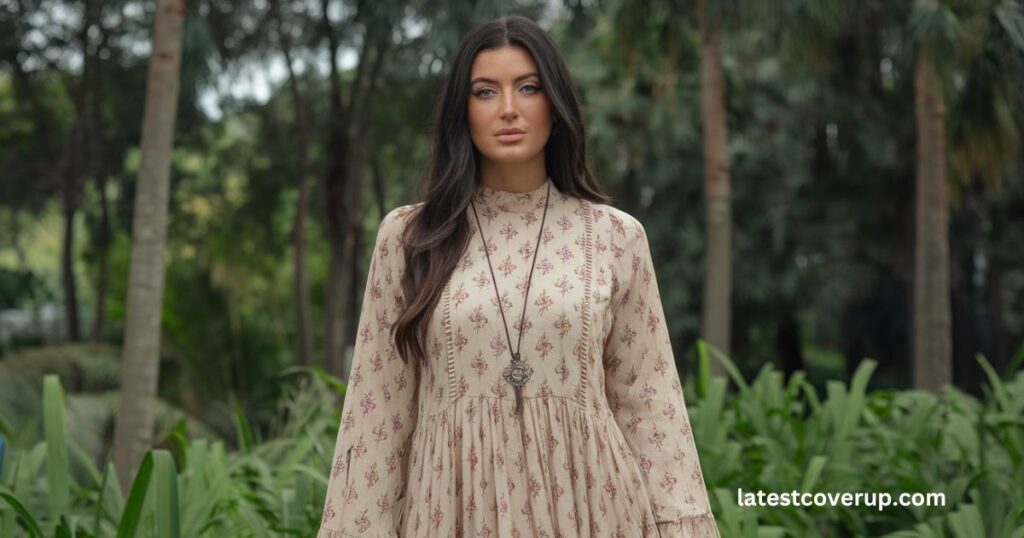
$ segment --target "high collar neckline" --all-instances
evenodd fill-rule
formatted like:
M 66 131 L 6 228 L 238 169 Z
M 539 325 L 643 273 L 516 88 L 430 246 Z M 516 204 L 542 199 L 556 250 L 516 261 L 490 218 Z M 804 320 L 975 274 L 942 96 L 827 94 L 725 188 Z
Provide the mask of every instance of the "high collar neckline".
M 548 195 L 547 191 L 550 185 L 551 204 L 555 201 L 556 197 L 559 193 L 552 180 L 548 177 L 540 186 L 532 190 L 521 192 L 507 191 L 493 188 L 479 183 L 474 198 L 476 203 L 502 211 L 506 212 L 527 213 L 544 207 L 544 202 Z

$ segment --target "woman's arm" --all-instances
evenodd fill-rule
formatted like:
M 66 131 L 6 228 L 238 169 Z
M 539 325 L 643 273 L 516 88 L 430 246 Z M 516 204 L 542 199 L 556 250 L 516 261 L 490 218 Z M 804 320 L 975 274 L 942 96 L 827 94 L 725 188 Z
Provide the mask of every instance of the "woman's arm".
M 614 417 L 638 462 L 653 505 L 652 509 L 661 537 L 719 537 L 710 507 L 670 341 L 646 233 L 641 223 L 630 216 L 625 222 L 623 270 L 624 276 L 617 292 L 613 293 L 613 325 L 605 344 L 606 392 Z
M 363 537 L 397 537 L 400 512 L 404 501 L 411 434 L 415 428 L 417 409 L 417 370 L 412 360 L 407 364 L 401 360 L 389 331 L 404 303 L 401 280 L 404 269 L 404 257 L 399 241 L 408 206 L 403 206 L 388 213 L 381 222 L 376 239 L 361 309 L 351 371 L 343 406 L 343 412 L 333 456 L 324 508 L 318 538 Z

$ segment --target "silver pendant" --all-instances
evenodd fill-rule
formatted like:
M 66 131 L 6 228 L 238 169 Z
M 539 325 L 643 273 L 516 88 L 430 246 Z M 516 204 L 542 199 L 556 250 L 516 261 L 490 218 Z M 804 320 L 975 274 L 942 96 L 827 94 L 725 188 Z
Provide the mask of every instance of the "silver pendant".
M 519 353 L 514 353 L 511 363 L 504 369 L 503 376 L 507 382 L 516 387 L 523 387 L 533 372 L 533 369 L 524 362 L 519 359 Z

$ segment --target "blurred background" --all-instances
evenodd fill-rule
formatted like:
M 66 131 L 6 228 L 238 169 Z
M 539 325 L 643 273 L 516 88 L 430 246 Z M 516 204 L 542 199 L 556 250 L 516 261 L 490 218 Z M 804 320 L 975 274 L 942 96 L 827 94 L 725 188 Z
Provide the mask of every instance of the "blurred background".
M 152 418 L 135 426 L 171 452 L 180 473 L 192 443 L 231 460 L 223 469 L 248 496 L 220 512 L 188 512 L 197 534 L 237 529 L 250 517 L 267 529 L 315 530 L 376 227 L 388 209 L 414 201 L 425 160 L 432 107 L 460 36 L 480 21 L 512 13 L 527 15 L 549 30 L 564 53 L 583 100 L 594 170 L 617 206 L 638 217 L 647 230 L 679 368 L 686 383 L 709 488 L 773 486 L 779 491 L 818 481 L 837 489 L 942 489 L 955 498 L 946 508 L 881 513 L 848 509 L 748 509 L 722 523 L 729 500 L 713 496 L 723 535 L 757 528 L 769 535 L 877 535 L 931 526 L 932 531 L 1006 537 L 1021 529 L 1022 481 L 1024 386 L 1016 372 L 1024 357 L 1024 3 L 1014 0 L 730 0 L 452 1 L 278 0 L 234 1 L 0 0 L 0 433 L 7 439 L 8 465 L 0 442 L 0 482 L 51 530 L 67 515 L 112 502 L 96 533 L 121 525 L 124 506 L 104 498 L 119 410 L 147 408 Z M 151 306 L 158 332 L 126 334 L 131 286 L 147 289 L 144 279 L 130 283 L 134 226 L 166 231 L 163 253 L 163 294 Z M 72 460 L 62 460 L 72 484 L 51 482 L 39 444 L 47 440 L 45 375 L 59 377 Z M 158 27 L 171 47 L 162 80 L 148 71 Z M 143 143 L 144 106 L 172 111 L 145 120 L 174 139 Z M 0 535 L 28 527 L 0 502 Z M 155 393 L 121 395 L 121 384 L 147 384 L 156 371 Z M 156 206 L 137 205 L 142 184 L 153 185 Z M 151 357 L 128 352 L 127 341 L 156 347 Z M 120 470 L 124 495 L 139 454 Z M 272 465 L 287 454 L 304 472 Z M 149 363 L 149 370 L 128 367 L 128 356 Z M 142 165 L 166 162 L 163 174 Z M 11 469 L 22 453 L 21 478 Z M 70 495 L 47 501 L 61 487 Z

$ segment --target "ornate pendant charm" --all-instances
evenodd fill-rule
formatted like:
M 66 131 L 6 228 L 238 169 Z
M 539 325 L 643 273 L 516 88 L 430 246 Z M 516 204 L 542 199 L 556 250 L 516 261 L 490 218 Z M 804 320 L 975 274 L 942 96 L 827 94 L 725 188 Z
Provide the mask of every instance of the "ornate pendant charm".
M 533 372 L 533 369 L 524 362 L 519 359 L 519 354 L 515 353 L 511 362 L 505 369 L 503 373 L 503 377 L 507 382 L 516 387 L 523 387 Z

